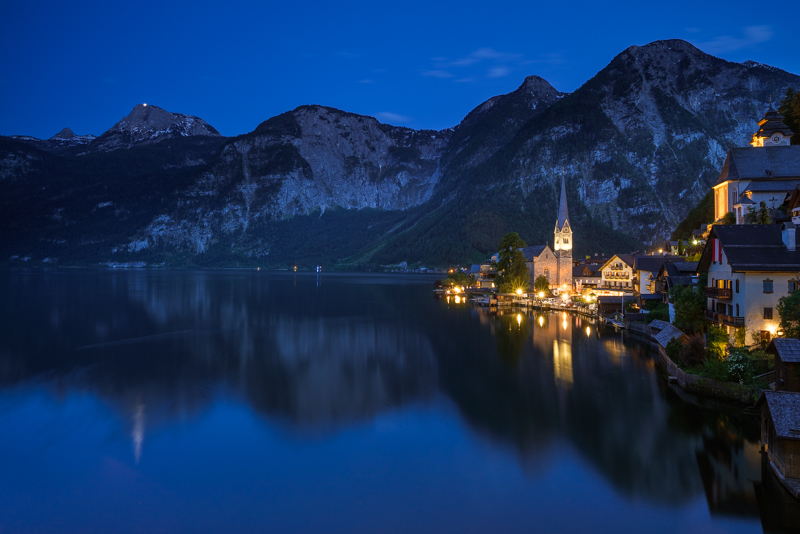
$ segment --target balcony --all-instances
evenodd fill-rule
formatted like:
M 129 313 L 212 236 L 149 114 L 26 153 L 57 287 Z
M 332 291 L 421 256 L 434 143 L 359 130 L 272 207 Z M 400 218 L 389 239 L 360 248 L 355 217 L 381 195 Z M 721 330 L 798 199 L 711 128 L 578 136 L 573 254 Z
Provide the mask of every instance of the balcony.
M 744 326 L 744 317 L 737 317 L 726 315 L 719 314 L 719 317 L 723 324 L 724 324 L 736 327 Z
M 732 290 L 729 288 L 705 287 L 704 290 L 705 296 L 709 298 L 724 299 L 732 299 Z
M 628 280 L 631 278 L 630 277 L 629 273 L 606 273 L 604 277 L 607 279 L 616 280 Z
M 744 326 L 745 317 L 737 317 L 715 312 L 712 310 L 704 310 L 704 317 L 709 320 L 716 323 L 723 324 L 731 326 L 738 327 Z

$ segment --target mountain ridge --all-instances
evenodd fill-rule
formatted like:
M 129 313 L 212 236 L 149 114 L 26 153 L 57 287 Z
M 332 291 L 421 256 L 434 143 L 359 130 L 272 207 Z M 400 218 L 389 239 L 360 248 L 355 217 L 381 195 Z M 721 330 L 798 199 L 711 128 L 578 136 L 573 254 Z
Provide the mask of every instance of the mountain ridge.
M 527 76 L 515 91 L 490 98 L 470 111 L 458 125 L 441 131 L 417 130 L 383 123 L 372 117 L 317 105 L 304 105 L 261 122 L 252 132 L 226 138 L 201 119 L 142 105 L 92 142 L 68 149 L 43 145 L 56 159 L 25 151 L 20 145 L 0 144 L 0 180 L 18 185 L 17 194 L 35 204 L 27 215 L 11 208 L 22 219 L 9 222 L 27 237 L 0 240 L 0 255 L 22 257 L 91 258 L 108 261 L 173 261 L 210 264 L 265 262 L 273 266 L 302 261 L 383 264 L 407 261 L 442 264 L 478 260 L 493 249 L 505 231 L 517 231 L 531 244 L 551 240 L 560 176 L 564 174 L 578 253 L 632 251 L 654 240 L 664 238 L 703 195 L 719 171 L 727 145 L 745 146 L 770 97 L 779 97 L 787 86 L 800 84 L 800 76 L 751 62 L 734 63 L 710 56 L 685 41 L 667 40 L 627 48 L 573 93 L 561 93 L 540 76 Z M 63 202 L 78 184 L 93 191 L 80 201 L 87 213 Z M 127 165 L 123 173 L 136 183 L 160 184 L 153 191 L 118 182 L 119 165 Z M 61 166 L 69 179 L 56 180 L 52 170 Z M 137 196 L 152 202 L 145 210 Z

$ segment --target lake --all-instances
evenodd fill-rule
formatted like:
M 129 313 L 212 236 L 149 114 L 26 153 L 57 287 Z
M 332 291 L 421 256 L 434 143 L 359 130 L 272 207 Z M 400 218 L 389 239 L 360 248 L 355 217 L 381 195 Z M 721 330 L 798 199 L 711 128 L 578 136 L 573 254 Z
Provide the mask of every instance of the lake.
M 0 532 L 431 532 L 784 532 L 800 526 L 799 509 L 763 464 L 758 442 L 760 418 L 754 412 L 687 396 L 660 377 L 648 343 L 599 326 L 589 318 L 560 313 L 491 313 L 451 299 L 433 297 L 431 275 L 307 273 L 239 271 L 31 271 L 0 274 Z

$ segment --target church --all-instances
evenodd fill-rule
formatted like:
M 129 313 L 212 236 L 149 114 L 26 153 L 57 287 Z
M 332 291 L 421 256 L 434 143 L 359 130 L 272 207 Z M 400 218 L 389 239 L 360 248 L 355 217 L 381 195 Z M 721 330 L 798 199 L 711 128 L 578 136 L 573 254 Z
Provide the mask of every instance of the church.
M 762 201 L 770 210 L 779 207 L 787 196 L 800 184 L 800 145 L 790 145 L 790 140 L 795 133 L 783 123 L 784 118 L 779 112 L 775 111 L 771 103 L 763 119 L 758 123 L 759 129 L 753 136 L 750 147 L 730 148 L 719 177 L 714 187 L 714 219 L 719 220 L 731 211 L 735 214 L 736 224 L 747 224 L 749 212 L 758 210 Z
M 535 246 L 529 246 L 522 249 L 530 275 L 531 285 L 538 276 L 543 275 L 548 279 L 551 289 L 563 291 L 569 291 L 572 286 L 572 271 L 573 263 L 572 256 L 573 240 L 572 231 L 569 221 L 564 177 L 562 174 L 560 200 L 558 214 L 554 232 L 554 245 L 552 250 L 548 244 Z

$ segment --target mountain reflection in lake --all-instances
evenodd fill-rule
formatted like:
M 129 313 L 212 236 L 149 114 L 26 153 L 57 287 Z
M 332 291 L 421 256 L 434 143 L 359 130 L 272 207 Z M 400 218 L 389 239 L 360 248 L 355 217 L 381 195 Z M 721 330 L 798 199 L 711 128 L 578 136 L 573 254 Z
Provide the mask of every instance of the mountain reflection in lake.
M 736 409 L 704 407 L 663 383 L 646 344 L 601 328 L 588 318 L 562 313 L 489 313 L 460 302 L 431 298 L 431 277 L 406 275 L 305 274 L 252 272 L 119 272 L 7 273 L 0 275 L 0 433 L 0 531 L 211 532 L 215 531 L 342 532 L 543 531 L 750 532 L 789 531 L 797 526 L 797 503 L 784 499 L 758 451 L 759 418 Z

